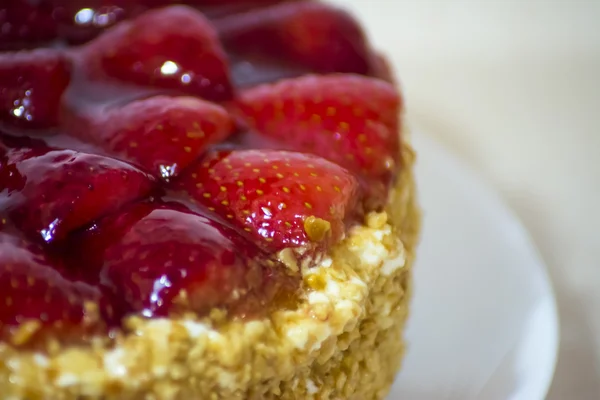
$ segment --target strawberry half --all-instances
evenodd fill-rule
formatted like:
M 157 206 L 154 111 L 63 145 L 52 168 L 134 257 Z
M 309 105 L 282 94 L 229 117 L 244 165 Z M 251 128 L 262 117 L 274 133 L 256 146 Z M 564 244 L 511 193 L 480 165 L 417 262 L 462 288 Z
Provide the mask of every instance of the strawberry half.
M 191 97 L 174 97 L 159 96 L 132 102 L 120 108 L 113 108 L 81 117 L 71 114 L 64 123 L 66 129 L 71 135 L 100 146 L 108 152 L 151 171 L 156 176 L 168 179 L 176 175 L 189 164 L 203 153 L 207 146 L 224 140 L 234 130 L 234 124 L 226 110 L 215 104 Z
M 346 170 L 319 157 L 307 154 L 268 150 L 240 150 L 236 151 L 220 151 L 209 153 L 195 166 L 189 168 L 172 187 L 176 190 L 185 193 L 195 202 L 202 204 L 237 226 L 244 229 L 254 241 L 267 251 L 272 252 L 292 247 L 304 254 L 314 254 L 316 250 L 326 250 L 328 246 L 340 240 L 344 234 L 346 221 L 356 213 L 358 194 L 356 179 Z
M 175 203 L 139 203 L 125 209 L 120 213 L 106 218 L 99 222 L 96 227 L 75 237 L 71 243 L 77 257 L 90 268 L 100 270 L 100 283 L 112 293 L 124 299 L 128 310 L 149 317 L 180 314 L 191 311 L 203 315 L 215 307 L 222 307 L 246 314 L 264 311 L 271 301 L 296 290 L 298 282 L 284 274 L 283 269 L 274 268 L 260 262 L 261 254 L 257 248 L 234 231 L 203 216 L 193 212 L 183 205 Z
M 141 85 L 148 85 L 185 92 L 215 101 L 230 100 L 233 94 L 226 57 L 214 30 L 206 18 L 196 10 L 185 6 L 174 6 L 161 9 L 149 11 L 130 21 L 123 21 L 84 47 L 84 61 L 96 74 L 100 70 L 109 76 Z
M 17 226 L 31 237 L 46 242 L 51 242 L 62 239 L 67 233 L 88 223 L 105 214 L 115 210 L 132 201 L 148 194 L 154 185 L 154 178 L 123 162 L 110 158 L 67 150 L 54 150 L 46 148 L 22 149 L 10 149 L 0 161 L 0 202 L 3 210 Z
M 242 116 L 250 126 L 261 134 L 280 141 L 284 148 L 313 153 L 339 164 L 361 177 L 373 201 L 380 203 L 384 201 L 387 188 L 396 169 L 400 154 L 399 119 L 401 108 L 401 97 L 392 85 L 377 79 L 353 75 L 333 75 L 329 76 L 306 76 L 258 86 L 244 91 L 240 94 L 238 106 Z
M 353 17 L 344 11 L 328 5 L 314 2 L 290 2 L 246 13 L 233 15 L 214 22 L 227 51 L 238 55 L 266 57 L 281 61 L 282 60 L 310 67 L 315 72 L 325 73 L 336 72 L 349 72 L 368 75 L 372 68 L 371 62 L 372 53 L 361 27 Z
M 0 54 L 0 121 L 10 125 L 26 128 L 48 128 L 57 125 L 60 100 L 70 80 L 70 65 L 63 54 L 58 51 L 45 49 L 28 52 L 8 53 Z
M 38 246 L 0 231 L 0 305 L 0 337 L 19 346 L 35 345 L 39 340 L 51 337 L 64 342 L 81 341 L 85 335 L 103 332 L 106 328 L 105 318 L 111 319 L 113 311 L 98 289 L 83 283 L 70 281 L 58 267 L 46 257 Z

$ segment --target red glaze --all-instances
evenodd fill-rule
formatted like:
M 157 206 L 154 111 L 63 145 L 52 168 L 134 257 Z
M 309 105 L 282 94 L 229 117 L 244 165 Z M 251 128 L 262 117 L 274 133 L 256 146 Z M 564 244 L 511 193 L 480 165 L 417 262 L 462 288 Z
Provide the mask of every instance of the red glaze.
M 283 268 L 265 267 L 265 257 L 255 245 L 241 237 L 237 232 L 175 203 L 165 204 L 139 203 L 99 222 L 96 228 L 84 233 L 75 241 L 78 254 L 94 268 L 100 269 L 100 283 L 111 292 L 123 298 L 127 309 L 149 317 L 179 314 L 190 311 L 203 314 L 215 307 L 237 308 L 257 312 L 257 307 L 247 307 L 249 302 L 259 302 L 255 305 L 266 308 L 270 301 L 293 289 L 297 284 L 289 285 L 292 279 L 285 276 Z
M 54 50 L 37 50 L 32 52 L 0 53 L 0 121 L 10 126 L 17 126 L 23 128 L 50 128 L 56 126 L 58 122 L 58 110 L 61 97 L 70 82 L 70 64 L 61 52 Z
M 174 185 L 174 189 L 186 193 L 196 202 L 202 204 L 246 231 L 254 241 L 271 253 L 286 248 L 306 248 L 311 251 L 317 249 L 324 251 L 343 236 L 345 218 L 355 215 L 358 200 L 356 179 L 344 169 L 319 157 L 300 153 L 269 150 L 240 150 L 209 153 L 196 166 L 189 169 Z M 304 224 L 310 216 L 330 222 L 330 230 L 311 238 Z
M 85 116 L 68 115 L 65 124 L 66 130 L 74 136 L 95 144 L 112 154 L 136 164 L 152 172 L 156 177 L 168 180 L 176 175 L 204 152 L 207 146 L 225 140 L 234 128 L 233 122 L 226 110 L 219 106 L 193 97 L 177 97 L 158 96 L 134 101 L 123 106 L 100 110 L 96 110 Z
M 203 318 L 215 307 L 225 309 L 231 317 L 262 317 L 275 308 L 294 307 L 301 278 L 276 261 L 276 251 L 290 248 L 300 263 L 317 262 L 365 212 L 380 206 L 398 166 L 400 95 L 386 82 L 394 79 L 384 60 L 372 51 L 360 26 L 349 14 L 318 2 L 271 0 L 187 0 L 196 10 L 182 5 L 144 12 L 168 4 L 172 0 L 35 0 L 7 0 L 0 5 L 0 49 L 19 49 L 51 44 L 53 49 L 0 55 L 0 340 L 38 346 L 52 336 L 67 344 L 119 324 L 126 315 L 177 317 L 192 312 Z M 84 43 L 81 47 L 56 50 L 72 43 Z M 34 326 L 31 337 L 22 334 Z
M 16 225 L 31 237 L 48 243 L 62 239 L 73 230 L 89 223 L 101 216 L 114 211 L 134 200 L 148 195 L 154 184 L 154 180 L 146 174 L 130 165 L 110 158 L 67 150 L 53 150 L 46 148 L 22 148 L 8 150 L 0 164 L 0 204 L 3 210 Z
M 143 85 L 148 85 L 181 91 L 215 101 L 230 100 L 233 94 L 233 89 L 230 82 L 228 65 L 222 48 L 213 27 L 203 15 L 194 9 L 183 6 L 175 6 L 167 8 L 150 11 L 133 20 L 122 22 L 87 45 L 84 49 L 84 62 L 95 76 L 101 71 L 114 78 Z

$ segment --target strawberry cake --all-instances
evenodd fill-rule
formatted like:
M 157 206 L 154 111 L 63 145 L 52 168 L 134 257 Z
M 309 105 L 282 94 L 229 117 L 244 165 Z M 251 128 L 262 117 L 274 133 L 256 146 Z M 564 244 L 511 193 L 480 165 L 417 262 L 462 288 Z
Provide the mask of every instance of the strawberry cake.
M 0 390 L 2 399 L 384 399 L 399 368 L 404 349 L 403 332 L 411 290 L 411 269 L 420 225 L 412 171 L 414 155 L 402 123 L 403 101 L 386 60 L 371 47 L 359 23 L 345 11 L 317 1 L 238 0 L 190 0 L 176 4 L 170 0 L 5 0 L 0 7 Z

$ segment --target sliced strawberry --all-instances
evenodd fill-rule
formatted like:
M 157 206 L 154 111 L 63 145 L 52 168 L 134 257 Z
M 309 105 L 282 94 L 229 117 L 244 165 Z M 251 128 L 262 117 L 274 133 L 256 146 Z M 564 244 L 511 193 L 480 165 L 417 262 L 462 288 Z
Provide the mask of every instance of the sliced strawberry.
M 362 177 L 372 199 L 378 199 L 379 204 L 384 198 L 387 187 L 399 161 L 399 119 L 401 104 L 399 93 L 392 85 L 377 79 L 351 75 L 333 75 L 329 76 L 307 76 L 255 87 L 241 93 L 238 104 L 243 116 L 253 128 L 262 134 L 280 141 L 291 149 L 313 153 L 337 163 Z
M 70 81 L 70 66 L 63 54 L 55 50 L 37 50 L 30 52 L 8 53 L 0 54 L 0 121 L 9 124 L 25 128 L 46 128 L 56 126 L 58 119 L 58 108 L 61 97 Z
M 310 67 L 315 72 L 325 73 L 336 72 L 349 72 L 361 74 L 370 74 L 372 67 L 371 62 L 372 54 L 362 29 L 355 19 L 346 12 L 325 4 L 310 2 L 291 2 L 247 13 L 233 15 L 215 22 L 222 41 L 227 51 L 249 57 L 269 57 L 275 60 L 282 60 Z
M 93 114 L 65 122 L 66 128 L 71 134 L 83 140 L 97 144 L 110 153 L 139 165 L 153 172 L 155 176 L 168 179 L 174 176 L 204 152 L 207 146 L 224 140 L 234 129 L 234 124 L 228 113 L 221 107 L 193 97 L 174 97 L 158 96 L 129 103 L 123 107 L 110 109 L 98 114 Z
M 100 269 L 100 284 L 124 298 L 129 310 L 147 317 L 179 314 L 191 311 L 201 315 L 216 307 L 224 307 L 245 314 L 259 312 L 272 301 L 292 292 L 297 288 L 298 281 L 285 275 L 283 268 L 274 268 L 260 262 L 262 256 L 257 247 L 247 241 L 234 231 L 191 211 L 185 206 L 175 203 L 138 203 L 113 216 L 105 218 L 93 229 L 74 238 L 72 248 L 88 267 Z
M 106 319 L 112 319 L 113 313 L 112 309 L 98 289 L 84 283 L 70 281 L 56 265 L 46 257 L 38 246 L 0 231 L 0 338 L 21 346 L 31 346 L 43 339 L 51 337 L 64 342 L 81 341 L 85 335 L 103 332 L 106 328 Z
M 85 62 L 96 74 L 101 70 L 111 77 L 138 84 L 178 90 L 216 101 L 231 99 L 233 90 L 229 78 L 229 73 L 226 58 L 213 28 L 205 17 L 194 9 L 184 6 L 174 6 L 147 12 L 133 20 L 120 23 L 84 47 Z
M 261 247 L 270 252 L 278 251 L 287 248 L 295 248 L 300 253 L 313 255 L 316 250 L 323 250 L 343 237 L 346 220 L 355 214 L 358 196 L 356 179 L 346 170 L 319 157 L 300 153 L 266 150 L 215 151 L 210 153 L 195 166 L 188 169 L 174 185 L 174 189 L 186 193 L 193 201 L 204 205 L 232 223 L 244 229 Z
M 8 214 L 12 221 L 31 237 L 48 242 L 62 239 L 67 233 L 86 224 L 107 213 L 116 210 L 128 202 L 147 195 L 154 185 L 154 179 L 137 169 L 125 163 L 110 158 L 67 150 L 53 150 L 45 148 L 27 149 L 10 149 L 0 162 L 0 203 L 4 212 Z

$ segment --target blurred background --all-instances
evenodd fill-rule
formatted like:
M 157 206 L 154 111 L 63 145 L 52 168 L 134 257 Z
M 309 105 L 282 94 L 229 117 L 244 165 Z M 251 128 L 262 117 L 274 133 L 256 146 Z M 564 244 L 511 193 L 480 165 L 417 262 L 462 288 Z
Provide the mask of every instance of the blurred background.
M 600 24 L 600 1 L 592 0 L 447 0 L 336 0 L 354 11 L 365 22 L 371 38 L 378 47 L 391 55 L 406 95 L 409 121 L 414 128 L 432 135 L 464 160 L 497 189 L 526 225 L 548 266 L 557 296 L 561 322 L 561 345 L 556 373 L 548 400 L 600 398 L 600 192 Z

